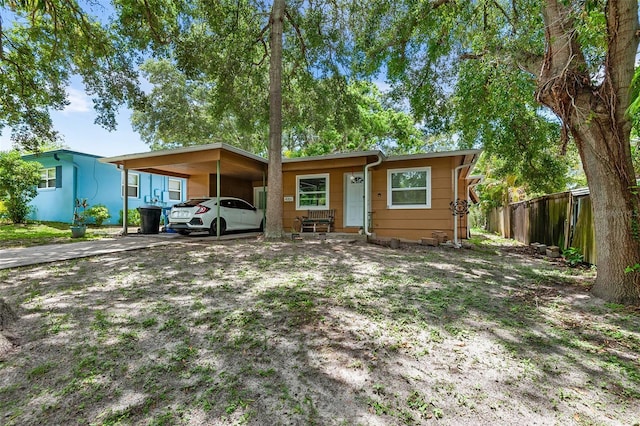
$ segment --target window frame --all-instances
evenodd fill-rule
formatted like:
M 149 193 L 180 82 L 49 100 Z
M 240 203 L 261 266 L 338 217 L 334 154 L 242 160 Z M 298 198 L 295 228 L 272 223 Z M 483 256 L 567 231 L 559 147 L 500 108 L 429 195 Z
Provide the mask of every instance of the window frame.
M 431 167 L 414 167 L 410 168 L 387 169 L 387 209 L 430 209 L 432 204 L 431 202 L 432 190 Z M 402 188 L 392 188 L 393 180 L 393 175 L 399 173 L 406 173 L 408 172 L 426 172 L 426 186 L 422 187 Z M 414 191 L 424 189 L 426 194 L 425 199 L 425 204 L 413 204 L 393 205 L 393 196 L 394 192 L 409 191 Z
M 181 179 L 173 178 L 168 178 L 168 187 L 167 185 L 169 196 L 169 201 L 182 201 L 182 192 L 183 194 L 182 187 L 182 181 Z M 174 182 L 178 182 L 179 186 L 179 190 L 175 190 L 171 189 L 171 184 L 172 180 Z M 178 194 L 178 198 L 172 198 L 171 194 L 177 192 Z
M 140 198 L 140 174 L 138 173 L 132 172 L 128 172 L 128 179 L 131 179 L 132 176 L 136 176 L 137 181 L 136 185 L 129 185 L 127 181 L 126 189 L 126 193 L 129 198 Z M 124 198 L 125 190 L 124 177 L 124 173 L 122 173 L 121 182 L 121 189 L 122 195 Z M 129 187 L 136 188 L 136 195 L 129 195 Z
M 326 210 L 330 208 L 330 173 L 322 173 L 320 174 L 316 174 L 296 175 L 296 210 Z M 325 194 L 325 205 L 307 206 L 301 206 L 300 203 L 301 198 L 300 195 L 301 194 L 300 187 L 300 181 L 304 179 L 310 179 L 312 178 L 324 178 L 326 182 L 325 185 L 326 188 L 324 192 Z M 320 193 L 319 191 L 316 193 Z
M 57 188 L 57 169 L 58 168 L 54 167 L 41 168 L 41 179 L 38 185 L 38 190 L 49 190 Z M 49 177 L 49 171 L 53 170 L 53 178 Z M 46 186 L 40 186 L 44 182 Z M 46 178 L 44 176 L 46 172 Z M 52 186 L 50 184 L 52 180 Z

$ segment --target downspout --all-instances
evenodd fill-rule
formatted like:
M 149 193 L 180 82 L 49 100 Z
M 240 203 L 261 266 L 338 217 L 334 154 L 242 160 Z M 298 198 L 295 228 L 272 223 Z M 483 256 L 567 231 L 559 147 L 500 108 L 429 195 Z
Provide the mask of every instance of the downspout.
M 123 226 L 122 235 L 124 236 L 128 235 L 128 170 L 123 164 Z
M 383 160 L 382 156 L 379 152 L 377 155 L 378 159 L 374 162 L 366 165 L 364 168 L 364 227 L 363 225 L 364 232 L 367 237 L 371 236 L 372 234 L 369 230 L 369 195 L 370 191 L 369 172 L 369 168 L 377 166 L 381 164 Z
M 463 169 L 472 166 L 476 162 L 472 161 L 471 163 L 461 164 L 463 165 L 457 166 L 454 170 L 454 188 L 453 201 L 456 202 L 458 198 L 458 184 L 459 172 Z M 457 215 L 453 215 L 453 241 L 454 247 L 459 248 L 462 246 L 458 240 L 458 219 Z
M 467 186 L 467 193 L 466 198 L 469 205 L 471 204 L 470 193 L 472 188 L 474 188 L 482 182 L 476 182 L 478 183 L 471 184 Z M 470 234 L 469 217 L 467 214 L 467 238 L 470 238 Z
M 78 198 L 78 187 L 79 169 L 79 165 L 74 161 L 72 161 L 73 171 L 73 205 L 75 206 L 76 201 Z M 71 216 L 75 218 L 75 214 Z

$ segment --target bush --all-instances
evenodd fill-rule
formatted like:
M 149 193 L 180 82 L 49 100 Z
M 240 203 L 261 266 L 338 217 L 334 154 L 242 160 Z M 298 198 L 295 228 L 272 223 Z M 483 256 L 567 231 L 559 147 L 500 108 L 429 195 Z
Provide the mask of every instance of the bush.
M 2 200 L 0 200 L 0 222 L 8 221 L 9 217 L 8 212 Z
M 4 201 L 4 206 L 10 220 L 14 223 L 24 223 L 31 210 L 29 203 L 37 194 L 37 187 L 41 178 L 41 171 L 42 166 L 36 162 L 29 162 L 22 160 L 19 151 L 13 151 L 9 152 L 0 152 L 0 200 Z
M 128 212 L 128 221 L 127 226 L 139 226 L 141 223 L 140 215 L 138 210 L 136 209 L 129 209 Z M 123 210 L 119 210 L 119 224 L 123 224 Z
M 109 213 L 108 209 L 105 205 L 101 204 L 97 204 L 86 210 L 86 216 L 92 218 L 94 222 L 97 226 L 102 226 L 104 221 L 105 221 L 112 217 Z M 119 221 L 122 222 L 122 220 Z
M 584 256 L 581 252 L 579 248 L 571 247 L 563 251 L 563 256 L 569 266 L 574 267 L 580 265 L 584 260 Z

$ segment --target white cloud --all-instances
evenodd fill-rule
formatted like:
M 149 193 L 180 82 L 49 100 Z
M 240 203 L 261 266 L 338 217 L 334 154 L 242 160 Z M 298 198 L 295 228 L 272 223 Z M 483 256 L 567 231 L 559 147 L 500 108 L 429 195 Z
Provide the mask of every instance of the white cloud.
M 76 113 L 81 113 L 91 111 L 91 103 L 89 97 L 83 91 L 70 87 L 67 90 L 69 105 L 67 105 L 63 111 L 65 114 Z

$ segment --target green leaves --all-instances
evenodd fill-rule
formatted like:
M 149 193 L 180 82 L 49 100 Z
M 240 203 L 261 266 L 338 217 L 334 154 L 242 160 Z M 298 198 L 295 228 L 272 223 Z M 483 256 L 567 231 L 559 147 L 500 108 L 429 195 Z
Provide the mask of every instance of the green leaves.
M 88 93 L 93 94 L 98 116 L 97 122 L 109 129 L 115 128 L 115 113 L 120 105 L 134 103 L 139 95 L 137 76 L 134 67 L 134 55 L 118 35 L 92 15 L 90 9 L 84 9 L 75 1 L 44 0 L 40 1 L 3 1 L 0 5 L 3 19 L 0 29 L 0 106 L 0 128 L 10 126 L 13 130 L 12 138 L 20 145 L 34 150 L 43 140 L 55 142 L 57 138 L 49 116 L 49 109 L 63 109 L 67 103 L 66 87 L 72 74 L 81 75 Z M 87 8 L 99 6 L 89 4 Z
M 36 162 L 29 162 L 22 160 L 19 151 L 11 151 L 9 152 L 0 152 L 0 201 L 3 201 L 10 219 L 15 223 L 21 223 L 25 221 L 30 210 L 29 205 L 29 201 L 37 195 L 37 186 L 41 178 L 40 171 L 42 166 Z

